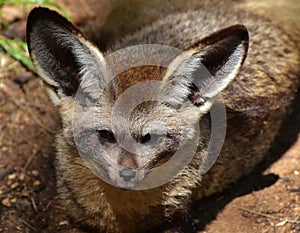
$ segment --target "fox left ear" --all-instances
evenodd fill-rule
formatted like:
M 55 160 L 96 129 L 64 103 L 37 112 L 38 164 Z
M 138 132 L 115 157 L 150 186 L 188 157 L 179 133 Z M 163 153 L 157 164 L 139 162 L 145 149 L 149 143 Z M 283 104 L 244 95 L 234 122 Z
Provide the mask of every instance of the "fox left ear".
M 247 55 L 249 37 L 246 27 L 242 25 L 235 25 L 217 32 L 203 39 L 195 44 L 172 61 L 170 65 L 170 69 L 166 74 L 164 78 L 165 83 L 163 90 L 168 102 L 177 107 L 183 106 L 188 101 L 199 108 L 202 113 L 208 112 L 216 96 L 227 87 L 230 82 L 234 79 L 241 67 Z
M 86 91 L 93 98 L 97 98 L 99 92 L 91 93 L 97 87 L 102 88 L 105 84 L 105 61 L 102 54 L 78 29 L 62 16 L 56 12 L 43 7 L 33 8 L 28 17 L 26 33 L 28 48 L 30 55 L 39 75 L 43 78 L 46 83 L 53 87 L 60 98 L 66 96 L 75 96 L 79 88 Z

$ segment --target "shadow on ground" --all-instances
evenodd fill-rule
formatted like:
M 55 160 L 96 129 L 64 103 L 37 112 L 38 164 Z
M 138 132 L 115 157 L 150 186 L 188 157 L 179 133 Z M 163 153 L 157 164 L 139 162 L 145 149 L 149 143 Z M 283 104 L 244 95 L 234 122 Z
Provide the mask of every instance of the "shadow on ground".
M 280 159 L 283 154 L 290 149 L 297 139 L 300 131 L 300 91 L 296 97 L 291 113 L 284 122 L 265 160 L 248 176 L 241 179 L 230 187 L 230 188 L 221 193 L 216 194 L 209 197 L 205 198 L 200 201 L 191 203 L 191 213 L 189 213 L 187 218 L 183 219 L 182 216 L 178 218 L 174 231 L 175 232 L 192 233 L 203 231 L 208 224 L 217 218 L 218 213 L 224 209 L 224 207 L 236 198 L 263 189 L 272 185 L 279 179 L 279 176 L 275 174 L 268 174 L 264 175 L 263 172 L 270 166 L 279 159 Z M 172 227 L 169 226 L 162 230 L 164 232 L 173 232 L 168 229 L 174 228 L 174 224 Z

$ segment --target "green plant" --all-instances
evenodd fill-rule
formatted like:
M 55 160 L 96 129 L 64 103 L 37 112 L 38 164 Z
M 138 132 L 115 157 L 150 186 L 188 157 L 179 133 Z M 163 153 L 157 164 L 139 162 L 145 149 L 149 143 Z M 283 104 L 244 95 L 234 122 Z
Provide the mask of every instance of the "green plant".
M 0 0 L 0 30 L 4 29 L 10 32 L 11 35 L 10 35 L 12 39 L 8 38 L 5 36 L 1 36 L 0 39 L 0 47 L 2 48 L 2 52 L 4 52 L 8 54 L 20 62 L 28 69 L 34 72 L 35 72 L 35 70 L 30 58 L 29 59 L 27 48 L 27 44 L 19 38 L 12 33 L 9 27 L 9 23 L 2 17 L 2 6 L 7 5 L 24 5 L 25 7 L 38 4 L 55 8 L 61 12 L 64 16 L 70 20 L 71 20 L 70 16 L 57 4 L 51 1 L 43 0 Z

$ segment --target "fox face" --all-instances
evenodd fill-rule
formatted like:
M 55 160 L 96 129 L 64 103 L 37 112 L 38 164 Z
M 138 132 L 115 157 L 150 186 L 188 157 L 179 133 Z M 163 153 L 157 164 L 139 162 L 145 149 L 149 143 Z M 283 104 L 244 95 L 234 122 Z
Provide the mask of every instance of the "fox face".
M 29 15 L 27 27 L 27 37 L 29 52 L 38 73 L 48 85 L 51 99 L 59 107 L 64 135 L 70 146 L 74 148 L 83 159 L 87 167 L 103 180 L 122 189 L 142 189 L 150 180 L 171 179 L 191 160 L 193 154 L 189 157 L 193 147 L 196 153 L 203 149 L 199 127 L 199 122 L 202 116 L 209 111 L 219 93 L 227 87 L 237 74 L 246 56 L 248 47 L 248 31 L 243 25 L 236 25 L 217 32 L 198 41 L 185 51 L 172 50 L 165 66 L 157 64 L 139 64 L 141 60 L 146 61 L 148 56 L 143 49 L 155 50 L 152 45 L 144 45 L 142 50 L 128 49 L 114 60 L 110 56 L 114 51 L 104 53 L 99 51 L 77 28 L 57 13 L 44 8 L 36 8 Z M 135 65 L 117 72 L 112 71 L 129 61 Z M 165 56 L 164 52 L 156 49 L 157 60 Z
M 72 133 L 74 136 L 80 155 L 84 158 L 87 165 L 94 173 L 104 180 L 121 188 L 130 189 L 137 188 L 150 172 L 154 173 L 153 170 L 166 162 L 175 154 L 184 141 L 194 139 L 194 124 L 198 122 L 188 122 L 181 118 L 177 111 L 171 110 L 159 103 L 150 103 L 147 107 L 139 105 L 129 117 L 123 121 L 118 120 L 121 116 L 116 113 L 114 117 L 107 113 L 107 108 L 99 106 L 92 114 L 93 120 L 83 117 L 82 121 L 78 121 L 78 127 L 73 128 Z M 114 122 L 112 119 L 118 119 Z M 114 110 L 110 111 L 114 114 Z

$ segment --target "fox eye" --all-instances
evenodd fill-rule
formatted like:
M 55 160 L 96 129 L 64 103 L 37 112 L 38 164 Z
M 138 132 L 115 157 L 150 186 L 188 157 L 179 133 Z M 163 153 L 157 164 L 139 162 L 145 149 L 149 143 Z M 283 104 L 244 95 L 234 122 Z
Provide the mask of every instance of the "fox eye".
M 145 135 L 141 137 L 140 143 L 144 144 L 150 141 L 151 140 L 151 136 L 150 133 L 149 133 L 145 134 Z
M 115 143 L 116 141 L 116 140 L 113 133 L 111 131 L 105 130 L 97 130 L 97 132 L 99 140 L 110 143 Z
M 161 135 L 153 133 L 152 134 L 149 133 L 145 134 L 145 135 L 141 137 L 140 142 L 142 144 L 144 144 L 150 142 L 150 140 L 155 143 L 157 143 L 159 139 L 160 139 L 164 138 L 162 136 L 164 135 Z

